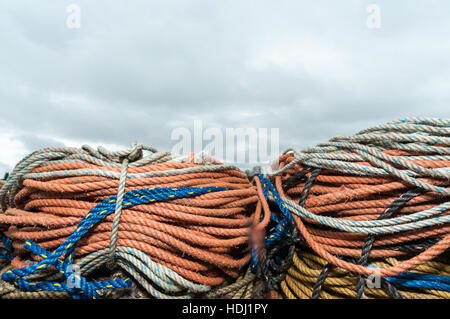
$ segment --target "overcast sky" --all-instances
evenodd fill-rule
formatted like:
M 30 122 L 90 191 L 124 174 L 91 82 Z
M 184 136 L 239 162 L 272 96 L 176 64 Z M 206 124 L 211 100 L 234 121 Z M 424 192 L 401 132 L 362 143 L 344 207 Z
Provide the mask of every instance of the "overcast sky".
M 171 131 L 177 127 L 191 128 L 195 119 L 202 120 L 205 127 L 230 128 L 247 127 L 280 128 L 280 150 L 290 146 L 301 148 L 340 135 L 352 134 L 368 126 L 407 116 L 450 117 L 450 34 L 450 1 L 331 1 L 248 1 L 244 0 L 222 1 L 201 0 L 189 1 L 36 1 L 2 0 L 0 6 L 0 173 L 10 170 L 25 154 L 46 146 L 80 146 L 84 143 L 117 147 L 139 141 L 162 150 L 170 150 L 175 142 L 170 140 Z M 67 6 L 73 3 L 80 7 L 80 29 L 69 29 Z M 380 28 L 369 28 L 367 6 L 376 3 L 381 11 Z

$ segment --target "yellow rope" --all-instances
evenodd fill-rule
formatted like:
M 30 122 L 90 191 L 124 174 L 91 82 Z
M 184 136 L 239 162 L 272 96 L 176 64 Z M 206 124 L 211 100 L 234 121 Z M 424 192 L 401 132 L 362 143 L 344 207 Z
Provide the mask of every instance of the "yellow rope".
M 278 295 L 279 298 L 292 299 L 310 299 L 312 295 L 314 286 L 324 266 L 327 265 L 327 261 L 316 255 L 309 252 L 303 248 L 297 250 L 293 257 L 293 266 L 288 270 L 286 278 L 280 285 L 281 291 Z M 321 289 L 319 298 L 329 299 L 352 298 L 357 298 L 357 275 L 341 268 L 333 266 L 328 275 Z M 404 298 L 411 299 L 450 299 L 450 292 L 427 289 L 397 287 L 397 289 Z M 450 265 L 441 261 L 435 260 L 417 267 L 410 271 L 435 275 L 450 273 Z M 382 289 L 372 288 L 367 287 L 365 291 L 366 298 L 393 298 L 388 292 Z M 401 262 L 395 258 L 391 257 L 377 260 L 371 263 L 377 266 L 385 268 L 395 265 Z

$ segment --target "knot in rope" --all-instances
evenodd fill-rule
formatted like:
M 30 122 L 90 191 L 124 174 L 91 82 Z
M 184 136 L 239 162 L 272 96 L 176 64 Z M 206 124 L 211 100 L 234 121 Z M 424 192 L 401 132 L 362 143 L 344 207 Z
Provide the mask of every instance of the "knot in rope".
M 143 151 L 148 151 L 152 153 L 157 153 L 157 149 L 143 144 L 135 142 L 131 148 L 125 150 L 115 151 L 111 151 L 102 146 L 98 146 L 97 150 L 93 149 L 90 145 L 83 145 L 81 148 L 93 156 L 101 158 L 108 160 L 112 162 L 121 163 L 126 159 L 129 163 L 138 161 L 143 158 Z

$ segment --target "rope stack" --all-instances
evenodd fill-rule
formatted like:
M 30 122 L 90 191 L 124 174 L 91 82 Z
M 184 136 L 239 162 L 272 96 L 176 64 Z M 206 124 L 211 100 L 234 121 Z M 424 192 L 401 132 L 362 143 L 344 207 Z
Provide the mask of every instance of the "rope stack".
M 353 136 L 337 137 L 301 152 L 289 148 L 280 158 L 275 171 L 267 183 L 274 183 L 274 189 L 265 196 L 260 196 L 261 200 L 278 207 L 278 214 L 284 211 L 291 213 L 297 227 L 291 230 L 292 239 L 280 241 L 275 247 L 269 248 L 267 254 L 283 259 L 282 263 L 273 258 L 266 261 L 266 276 L 272 289 L 298 290 L 298 285 L 294 285 L 295 270 L 291 270 L 287 279 L 286 272 L 289 267 L 299 267 L 299 260 L 307 262 L 295 254 L 295 245 L 301 253 L 305 246 L 312 249 L 315 260 L 327 261 L 317 279 L 315 294 L 310 294 L 315 285 L 310 281 L 311 288 L 296 297 L 319 297 L 318 293 L 332 266 L 349 272 L 348 276 L 356 276 L 354 297 L 362 298 L 366 296 L 365 277 L 370 276 L 381 276 L 381 285 L 392 297 L 401 298 L 401 293 L 383 277 L 401 276 L 438 258 L 449 263 L 448 250 L 450 243 L 449 185 L 450 177 L 450 121 L 441 119 L 411 119 L 397 121 L 364 130 Z M 399 261 L 392 263 L 386 262 L 391 257 Z M 293 293 L 285 293 L 283 297 L 293 297 Z M 378 264 L 382 268 L 374 268 Z
M 113 153 L 99 146 L 98 151 L 84 145 L 82 149 L 70 148 L 48 148 L 34 152 L 19 162 L 0 191 L 3 212 L 0 216 L 0 223 L 9 227 L 5 234 L 11 240 L 15 258 L 10 262 L 14 270 L 5 272 L 2 278 L 27 293 L 44 296 L 49 294 L 97 296 L 96 289 L 122 289 L 131 286 L 123 280 L 116 281 L 87 283 L 85 277 L 81 278 L 84 290 L 70 290 L 64 282 L 71 276 L 86 276 L 119 266 L 122 272 L 149 295 L 158 298 L 185 298 L 207 293 L 212 287 L 224 285 L 229 279 L 238 277 L 250 258 L 249 238 L 252 228 L 258 227 L 259 217 L 254 213 L 257 196 L 246 175 L 233 166 L 221 164 L 208 157 L 174 160 L 170 153 L 162 153 L 137 143 L 131 150 Z M 64 269 L 76 266 L 80 274 Z
M 293 265 L 288 271 L 285 281 L 281 282 L 281 291 L 278 297 L 293 299 L 304 299 L 315 298 L 334 299 L 357 298 L 357 274 L 328 263 L 327 261 L 308 249 L 299 248 L 293 256 Z M 365 297 L 370 299 L 393 298 L 393 293 L 398 297 L 410 299 L 450 299 L 450 283 L 449 279 L 450 267 L 448 260 L 438 258 L 417 267 L 412 271 L 396 277 L 385 277 L 386 281 L 380 281 L 381 289 L 376 286 L 376 281 L 370 281 L 366 284 Z M 376 267 L 387 268 L 398 264 L 403 260 L 393 257 L 375 259 L 371 264 Z
M 220 163 L 205 155 L 174 159 L 170 153 L 161 153 L 140 143 L 125 151 L 111 152 L 103 148 L 47 148 L 34 152 L 17 164 L 0 190 L 1 207 L 0 222 L 0 259 L 1 265 L 0 298 L 191 298 L 273 298 L 450 298 L 450 201 L 450 119 L 409 118 L 366 129 L 352 136 L 336 137 L 327 142 L 302 151 L 289 149 L 279 157 L 272 174 L 254 176 L 252 183 L 237 167 Z

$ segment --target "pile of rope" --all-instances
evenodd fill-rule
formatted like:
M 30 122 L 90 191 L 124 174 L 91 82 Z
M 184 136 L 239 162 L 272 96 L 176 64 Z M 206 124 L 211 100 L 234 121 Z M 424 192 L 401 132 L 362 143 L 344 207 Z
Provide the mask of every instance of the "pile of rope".
M 450 121 L 442 119 L 426 119 L 410 118 L 366 129 L 353 136 L 337 137 L 304 151 L 289 149 L 279 158 L 278 164 L 268 180 L 262 175 L 256 181 L 268 190 L 259 196 L 264 206 L 276 216 L 291 216 L 296 226 L 287 226 L 285 237 L 268 247 L 267 258 L 262 265 L 263 273 L 269 284 L 269 289 L 279 289 L 292 283 L 292 277 L 285 278 L 289 267 L 299 267 L 299 260 L 305 263 L 299 256 L 295 257 L 295 246 L 300 249 L 311 248 L 317 260 L 325 260 L 327 264 L 348 272 L 347 279 L 355 276 L 355 289 L 357 298 L 365 298 L 365 277 L 375 275 L 382 277 L 395 277 L 441 257 L 449 264 L 448 251 L 450 244 L 449 186 L 450 182 Z M 389 263 L 390 257 L 400 262 Z M 302 296 L 310 296 L 310 288 Z M 292 219 L 286 218 L 288 225 Z M 378 264 L 382 268 L 373 268 Z
M 281 284 L 280 298 L 297 299 L 345 299 L 357 297 L 357 275 L 342 268 L 336 267 L 307 249 L 297 249 L 293 257 L 293 265 L 288 271 L 286 278 Z M 394 277 L 374 278 L 367 278 L 365 296 L 370 299 L 375 298 L 440 299 L 450 299 L 450 266 L 448 259 L 438 258 L 433 261 L 429 261 L 400 276 Z M 403 260 L 393 257 L 377 258 L 370 264 L 376 267 L 385 268 L 397 265 Z
M 253 180 L 234 166 L 223 164 L 205 155 L 177 158 L 140 144 L 121 152 L 111 152 L 103 148 L 47 148 L 32 153 L 17 164 L 0 190 L 1 213 L 0 218 L 0 298 L 263 298 L 450 298 L 450 212 L 450 119 L 409 118 L 366 129 L 352 136 L 336 137 L 327 142 L 302 151 L 287 149 L 273 166 L 274 172 L 266 175 L 249 172 Z M 372 287 L 367 283 L 373 279 L 378 286 Z
M 9 297 L 55 297 L 94 298 L 112 294 L 106 290 L 128 291 L 120 296 L 137 295 L 129 292 L 130 286 L 140 290 L 140 295 L 158 298 L 186 298 L 210 294 L 228 296 L 226 285 L 239 277 L 240 288 L 232 290 L 232 295 L 251 296 L 255 274 L 242 276 L 242 271 L 248 264 L 251 255 L 250 240 L 254 229 L 265 229 L 260 217 L 261 211 L 255 188 L 249 183 L 247 176 L 234 166 L 221 164 L 208 156 L 174 159 L 170 153 L 162 153 L 141 144 L 135 144 L 131 149 L 119 152 L 111 152 L 101 147 L 95 150 L 88 146 L 78 148 L 47 148 L 32 153 L 17 164 L 0 191 L 2 210 L 0 222 L 12 245 L 12 259 L 2 275 L 3 283 L 0 293 Z M 117 278 L 109 279 L 112 270 L 119 271 Z M 106 273 L 108 279 L 88 281 L 92 278 L 104 278 Z M 78 285 L 70 285 L 71 281 L 78 281 Z

